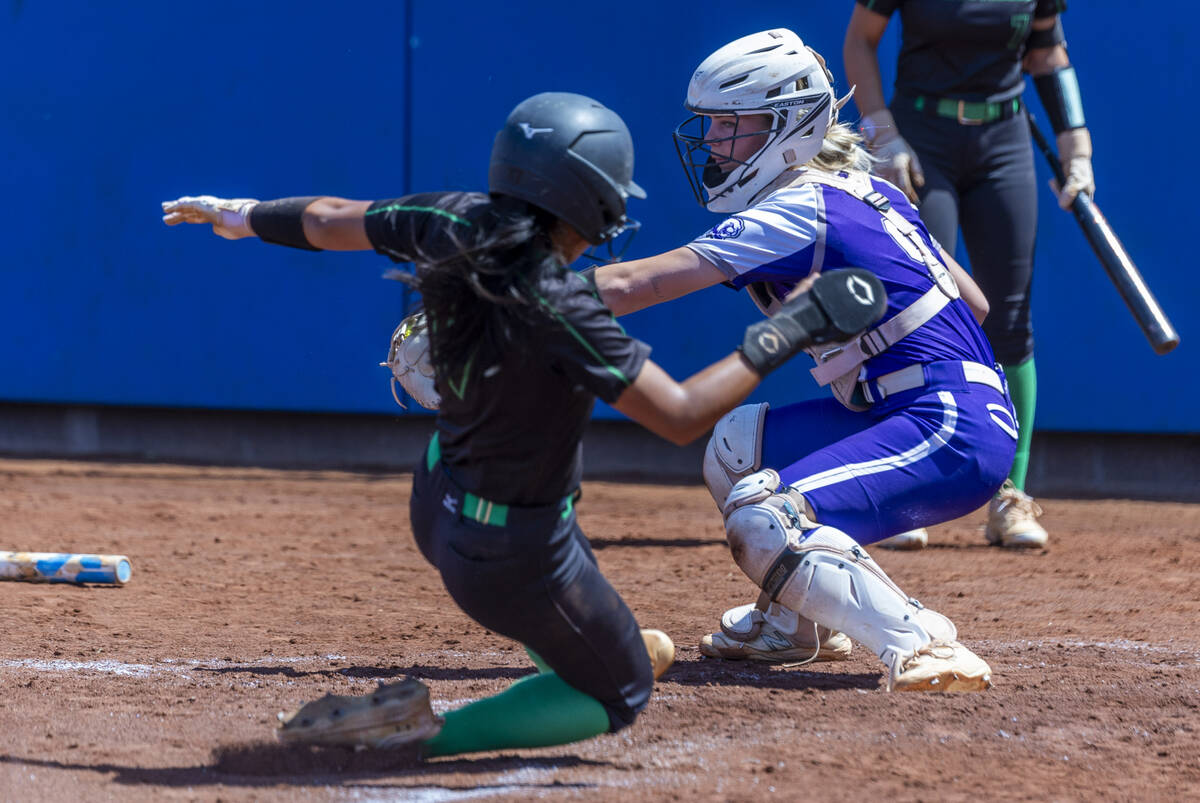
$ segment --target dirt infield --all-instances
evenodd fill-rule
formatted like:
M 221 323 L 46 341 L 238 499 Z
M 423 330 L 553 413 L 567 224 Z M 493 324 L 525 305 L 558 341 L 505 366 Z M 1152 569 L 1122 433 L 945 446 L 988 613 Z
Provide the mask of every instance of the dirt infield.
M 268 747 L 275 713 L 330 691 L 353 694 L 408 673 L 428 681 L 440 711 L 495 692 L 533 669 L 520 649 L 472 624 L 453 607 L 412 543 L 407 524 L 408 477 L 0 460 L 0 549 L 122 552 L 133 559 L 134 577 L 125 589 L 0 583 L 6 619 L 0 657 L 0 800 L 193 800 L 448 801 L 472 799 L 727 800 L 866 797 L 892 800 L 1045 799 L 1196 799 L 1200 785 L 1200 505 L 1048 500 L 1044 521 L 1052 535 L 1050 550 L 1019 555 L 983 546 L 978 515 L 934 529 L 932 547 L 922 553 L 872 552 L 903 588 L 957 621 L 962 638 L 993 665 L 996 688 L 978 695 L 888 694 L 880 690 L 881 664 L 859 646 L 849 662 L 788 669 L 701 659 L 694 645 L 725 607 L 752 599 L 752 590 L 729 559 L 716 511 L 703 488 L 589 483 L 579 510 L 603 569 L 646 626 L 660 627 L 677 639 L 679 656 L 641 719 L 627 731 L 576 745 L 402 766 L 376 754 L 278 754 Z

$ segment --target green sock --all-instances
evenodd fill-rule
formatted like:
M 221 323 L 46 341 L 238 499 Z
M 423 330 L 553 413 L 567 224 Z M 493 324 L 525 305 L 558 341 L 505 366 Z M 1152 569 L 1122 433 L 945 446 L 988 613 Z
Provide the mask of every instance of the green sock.
M 552 746 L 583 740 L 608 732 L 610 724 L 607 712 L 598 701 L 570 686 L 553 672 L 524 677 L 496 696 L 479 700 L 445 715 L 445 723 L 440 733 L 424 743 L 425 755 L 430 757 L 513 748 Z
M 1017 448 L 1009 478 L 1018 489 L 1024 490 L 1027 475 L 1036 404 L 1037 381 L 1034 357 L 1031 357 L 1018 365 L 1003 366 L 1019 424 Z

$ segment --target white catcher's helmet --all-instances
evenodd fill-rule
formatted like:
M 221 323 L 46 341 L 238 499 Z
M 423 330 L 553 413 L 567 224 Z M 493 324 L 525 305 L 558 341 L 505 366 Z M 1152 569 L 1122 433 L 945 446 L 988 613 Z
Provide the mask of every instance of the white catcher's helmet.
M 780 28 L 749 35 L 722 47 L 703 61 L 691 77 L 685 107 L 695 114 L 678 126 L 674 134 L 677 150 L 698 201 L 712 212 L 739 212 L 749 207 L 759 193 L 789 167 L 800 167 L 820 152 L 825 134 L 835 121 L 838 104 L 832 88 L 832 76 L 819 55 L 806 46 L 793 31 Z M 768 114 L 773 117 L 765 145 L 745 161 L 723 160 L 718 164 L 704 138 L 707 116 L 732 114 L 740 116 Z M 730 139 L 758 135 L 763 132 L 741 133 L 736 132 Z

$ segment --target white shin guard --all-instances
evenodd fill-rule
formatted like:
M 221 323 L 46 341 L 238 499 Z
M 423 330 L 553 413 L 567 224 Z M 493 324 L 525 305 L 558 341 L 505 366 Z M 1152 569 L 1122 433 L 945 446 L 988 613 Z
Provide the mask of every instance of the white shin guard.
M 933 640 L 953 641 L 958 637 L 953 623 L 904 594 L 854 540 L 836 528 L 815 525 L 803 515 L 804 499 L 786 487 L 781 489 L 779 475 L 771 470 L 762 470 L 743 479 L 734 486 L 724 508 L 727 536 L 735 562 L 764 591 L 763 599 L 774 602 L 825 627 L 842 631 L 869 648 L 891 669 Z

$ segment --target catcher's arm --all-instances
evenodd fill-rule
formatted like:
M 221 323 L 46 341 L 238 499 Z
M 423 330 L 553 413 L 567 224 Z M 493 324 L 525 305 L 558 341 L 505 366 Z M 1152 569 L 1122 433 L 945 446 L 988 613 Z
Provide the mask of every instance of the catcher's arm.
M 879 279 L 863 269 L 847 269 L 811 276 L 802 281 L 774 315 L 747 328 L 739 350 L 678 384 L 652 360 L 647 360 L 634 382 L 622 392 L 613 406 L 651 431 L 681 446 L 705 433 L 718 419 L 746 398 L 762 379 L 800 350 L 817 344 L 844 340 L 866 329 L 880 318 L 886 309 L 886 294 Z
M 272 242 L 313 249 L 347 251 L 373 249 L 365 230 L 365 215 L 372 202 L 350 200 L 336 197 L 288 198 L 265 202 L 254 199 L 226 199 L 206 196 L 185 196 L 162 204 L 163 220 L 168 226 L 183 223 L 211 224 L 216 234 L 227 239 L 238 239 L 257 236 Z M 303 242 L 291 242 L 287 232 L 275 232 L 276 228 L 299 215 Z M 269 231 L 277 236 L 267 236 Z M 256 226 L 264 231 L 256 231 Z
M 725 281 L 726 277 L 717 267 L 690 248 L 681 247 L 659 255 L 642 259 L 599 266 L 592 273 L 592 278 L 600 294 L 601 300 L 618 316 L 628 314 L 662 302 L 670 301 L 696 291 Z

